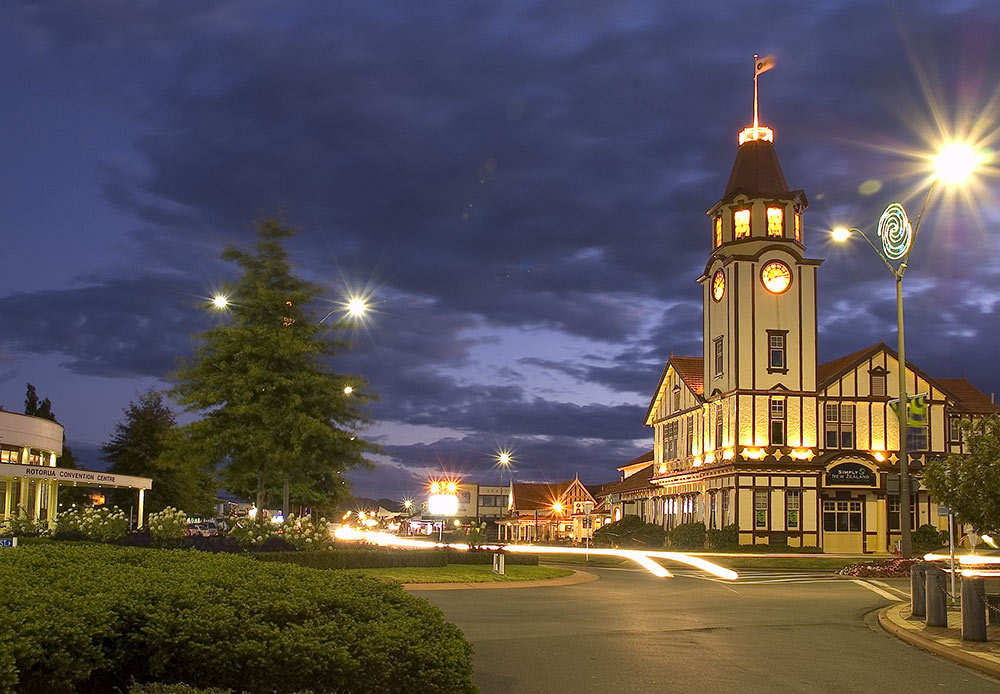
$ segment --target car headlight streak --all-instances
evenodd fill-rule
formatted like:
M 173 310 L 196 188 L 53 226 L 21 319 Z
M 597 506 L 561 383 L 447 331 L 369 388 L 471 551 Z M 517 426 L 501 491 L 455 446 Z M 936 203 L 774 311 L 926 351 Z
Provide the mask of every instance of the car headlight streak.
M 681 553 L 661 551 L 628 550 L 605 548 L 584 548 L 537 545 L 510 545 L 481 545 L 482 549 L 492 551 L 502 550 L 511 553 L 540 554 L 567 554 L 609 556 L 619 557 L 633 561 L 657 577 L 672 577 L 671 572 L 653 560 L 660 559 L 686 564 L 727 580 L 737 580 L 738 573 L 701 558 Z M 433 541 L 399 537 L 388 533 L 360 531 L 352 528 L 341 527 L 335 533 L 335 538 L 345 540 L 364 540 L 380 546 L 391 546 L 420 549 L 449 548 L 466 552 L 471 547 L 462 543 L 439 543 Z

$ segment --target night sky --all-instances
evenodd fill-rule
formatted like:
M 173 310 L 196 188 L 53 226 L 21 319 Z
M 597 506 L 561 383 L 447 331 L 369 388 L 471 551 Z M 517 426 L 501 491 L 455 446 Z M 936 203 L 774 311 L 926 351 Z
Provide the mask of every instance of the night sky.
M 827 231 L 841 222 L 872 230 L 884 205 L 898 198 L 916 218 L 927 184 L 925 154 L 945 135 L 966 136 L 991 147 L 1000 118 L 1000 4 L 996 0 L 877 2 L 676 2 L 650 1 L 346 2 L 91 0 L 85 3 L 9 2 L 0 11 L 0 207 L 5 251 L 0 286 L 0 405 L 20 412 L 27 380 L 49 399 L 84 467 L 101 465 L 99 450 L 130 400 L 163 380 L 212 318 L 200 307 L 234 271 L 217 256 L 227 244 L 251 245 L 254 219 L 279 213 L 302 230 L 289 246 L 299 273 L 322 284 L 331 303 L 363 291 L 374 307 L 337 370 L 364 375 L 380 398 L 365 436 L 384 446 L 374 471 L 351 474 L 356 494 L 399 498 L 444 471 L 489 484 L 499 479 L 493 455 L 511 448 L 518 481 L 616 480 L 616 467 L 651 448 L 653 435 L 641 423 L 668 354 L 701 354 L 701 274 L 712 244 L 706 210 L 721 197 L 735 156 L 737 132 L 751 121 L 753 53 L 777 56 L 776 68 L 760 77 L 761 122 L 775 129 L 775 143 L 788 183 L 809 197 L 804 236 L 808 257 L 826 258 L 819 272 L 820 361 L 882 341 L 896 345 L 894 280 L 868 246 L 834 247 Z M 932 376 L 968 377 L 988 394 L 1000 390 L 997 180 L 987 173 L 967 195 L 934 195 L 906 274 L 907 355 Z

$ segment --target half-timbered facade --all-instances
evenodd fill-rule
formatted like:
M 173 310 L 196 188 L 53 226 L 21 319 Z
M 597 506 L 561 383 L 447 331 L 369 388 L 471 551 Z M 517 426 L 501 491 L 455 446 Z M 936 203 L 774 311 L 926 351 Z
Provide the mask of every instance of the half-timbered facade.
M 703 288 L 703 355 L 688 357 L 670 355 L 651 400 L 644 423 L 653 429 L 654 457 L 648 485 L 631 493 L 644 497 L 641 515 L 668 528 L 683 522 L 699 521 L 716 530 L 737 523 L 741 543 L 821 547 L 828 552 L 884 552 L 893 550 L 900 528 L 898 462 L 898 362 L 895 351 L 881 342 L 824 364 L 817 364 L 816 274 L 822 261 L 807 257 L 803 223 L 807 200 L 802 190 L 790 190 L 779 164 L 769 128 L 744 130 L 724 196 L 708 210 L 711 251 L 700 281 Z M 911 525 L 947 526 L 918 480 L 928 458 L 965 450 L 958 422 L 1000 411 L 981 391 L 964 379 L 934 378 L 907 362 L 907 391 L 917 402 L 926 424 L 909 428 L 910 465 L 915 477 Z

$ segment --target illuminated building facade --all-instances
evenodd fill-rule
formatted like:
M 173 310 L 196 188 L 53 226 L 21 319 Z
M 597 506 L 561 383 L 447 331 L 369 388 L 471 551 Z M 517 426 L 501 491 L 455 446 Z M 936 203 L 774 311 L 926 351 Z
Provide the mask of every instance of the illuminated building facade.
M 551 484 L 514 482 L 508 516 L 499 522 L 500 540 L 506 542 L 570 541 L 581 542 L 603 523 L 610 522 L 609 514 L 602 512 L 595 497 L 596 489 L 587 487 L 577 477 L 569 481 Z
M 58 491 L 61 486 L 81 486 L 91 488 L 130 488 L 138 491 L 138 523 L 142 525 L 144 494 L 152 485 L 151 479 L 105 472 L 57 467 L 57 458 L 63 453 L 63 427 L 55 422 L 44 418 L 0 411 L 0 519 L 4 524 L 14 519 L 24 519 L 54 527 L 58 508 Z
M 708 210 L 711 252 L 699 281 L 703 290 L 703 355 L 692 357 L 670 356 L 648 408 L 644 423 L 654 430 L 654 449 L 648 484 L 624 490 L 618 503 L 630 502 L 646 520 L 669 528 L 683 522 L 701 522 L 716 530 L 736 523 L 741 544 L 780 544 L 821 547 L 828 552 L 884 552 L 893 550 L 899 530 L 898 423 L 892 400 L 898 400 L 898 364 L 895 352 L 882 342 L 824 364 L 817 364 L 816 274 L 822 261 L 807 257 L 804 233 L 805 193 L 789 188 L 777 158 L 770 129 L 753 127 L 743 132 L 724 196 Z M 1000 411 L 984 394 L 966 380 L 933 378 L 907 362 L 907 391 L 914 397 L 923 426 L 909 425 L 910 466 L 915 476 L 911 525 L 947 526 L 918 480 L 927 459 L 965 450 L 957 422 Z

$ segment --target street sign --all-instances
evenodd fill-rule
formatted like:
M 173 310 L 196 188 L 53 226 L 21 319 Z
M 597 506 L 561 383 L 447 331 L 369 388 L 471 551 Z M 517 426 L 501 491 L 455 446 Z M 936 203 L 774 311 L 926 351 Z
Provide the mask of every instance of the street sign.
M 0 547 L 17 547 L 17 540 L 16 536 L 11 538 L 0 538 Z

